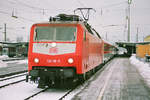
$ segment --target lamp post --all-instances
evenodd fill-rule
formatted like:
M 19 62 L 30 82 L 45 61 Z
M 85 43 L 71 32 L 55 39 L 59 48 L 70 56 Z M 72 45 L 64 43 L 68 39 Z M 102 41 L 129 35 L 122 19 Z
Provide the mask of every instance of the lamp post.
M 4 25 L 4 40 L 6 43 L 6 22 Z
M 127 15 L 128 21 L 128 30 L 127 41 L 130 42 L 130 7 L 132 0 L 128 0 L 128 17 Z
M 138 38 L 139 28 L 137 26 L 137 30 L 136 39 L 137 44 L 138 42 Z

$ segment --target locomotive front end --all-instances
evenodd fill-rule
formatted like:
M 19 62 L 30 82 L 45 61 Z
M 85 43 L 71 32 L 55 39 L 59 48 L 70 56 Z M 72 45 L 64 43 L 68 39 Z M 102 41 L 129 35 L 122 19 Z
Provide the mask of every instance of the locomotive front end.
M 38 81 L 39 87 L 56 84 L 60 84 L 60 83 L 64 82 L 65 79 L 73 79 L 76 75 L 76 66 L 80 64 L 79 63 L 77 59 L 79 59 L 78 54 L 79 56 L 77 49 L 77 24 L 63 24 L 57 23 L 57 24 L 48 23 L 46 24 L 36 24 L 32 26 L 31 31 L 29 47 L 28 58 L 28 65 L 29 75 L 32 81 Z

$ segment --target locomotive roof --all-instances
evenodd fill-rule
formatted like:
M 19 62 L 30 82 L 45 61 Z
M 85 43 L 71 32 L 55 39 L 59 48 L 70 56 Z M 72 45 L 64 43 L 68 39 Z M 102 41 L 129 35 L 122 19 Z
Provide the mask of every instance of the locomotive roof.
M 86 20 L 85 22 L 80 16 L 76 15 L 70 15 L 64 14 L 60 14 L 54 17 L 51 17 L 49 18 L 49 22 L 37 23 L 38 24 L 79 24 L 83 26 L 87 29 L 89 33 L 94 34 L 94 33 L 100 38 L 102 37 L 97 33 L 95 29 L 91 27 L 92 26 L 88 24 Z
M 49 18 L 49 22 L 37 23 L 38 24 L 83 24 L 84 22 L 82 18 L 80 16 L 76 15 L 60 14 L 54 17 L 51 17 Z
M 45 22 L 35 23 L 38 24 L 83 24 L 83 22 L 79 21 L 52 21 L 50 22 Z

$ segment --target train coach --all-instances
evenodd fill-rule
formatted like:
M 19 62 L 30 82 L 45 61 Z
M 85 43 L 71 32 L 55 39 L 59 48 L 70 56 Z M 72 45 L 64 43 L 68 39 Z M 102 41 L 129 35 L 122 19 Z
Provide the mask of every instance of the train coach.
M 111 56 L 111 58 L 113 53 L 115 49 L 115 47 L 103 41 L 99 34 L 86 22 L 82 20 L 79 16 L 75 15 L 73 15 L 59 14 L 59 15 L 55 17 L 51 17 L 49 22 L 43 23 L 39 23 L 35 24 L 31 27 L 30 38 L 28 56 L 28 69 L 29 73 L 27 76 L 27 82 L 28 80 L 29 76 L 31 81 L 38 81 L 38 88 L 42 88 L 46 86 L 58 86 L 62 85 L 63 86 L 70 81 L 71 82 L 75 80 L 76 79 L 80 81 L 84 80 L 90 75 L 96 71 L 94 70 Z

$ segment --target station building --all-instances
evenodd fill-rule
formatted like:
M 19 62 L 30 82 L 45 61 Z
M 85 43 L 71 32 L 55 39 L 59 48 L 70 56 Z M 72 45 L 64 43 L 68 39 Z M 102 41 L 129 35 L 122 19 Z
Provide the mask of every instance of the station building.
M 118 47 L 122 47 L 127 49 L 127 53 L 126 56 L 131 56 L 132 54 L 136 54 L 138 57 L 143 58 L 147 55 L 149 55 L 150 57 L 150 41 L 146 41 L 144 42 L 133 43 L 127 42 L 116 42 L 116 43 Z
M 8 55 L 10 57 L 16 57 L 14 56 L 18 57 L 22 56 L 27 57 L 28 53 L 28 42 L 13 43 L 5 42 L 0 42 L 0 55 Z

